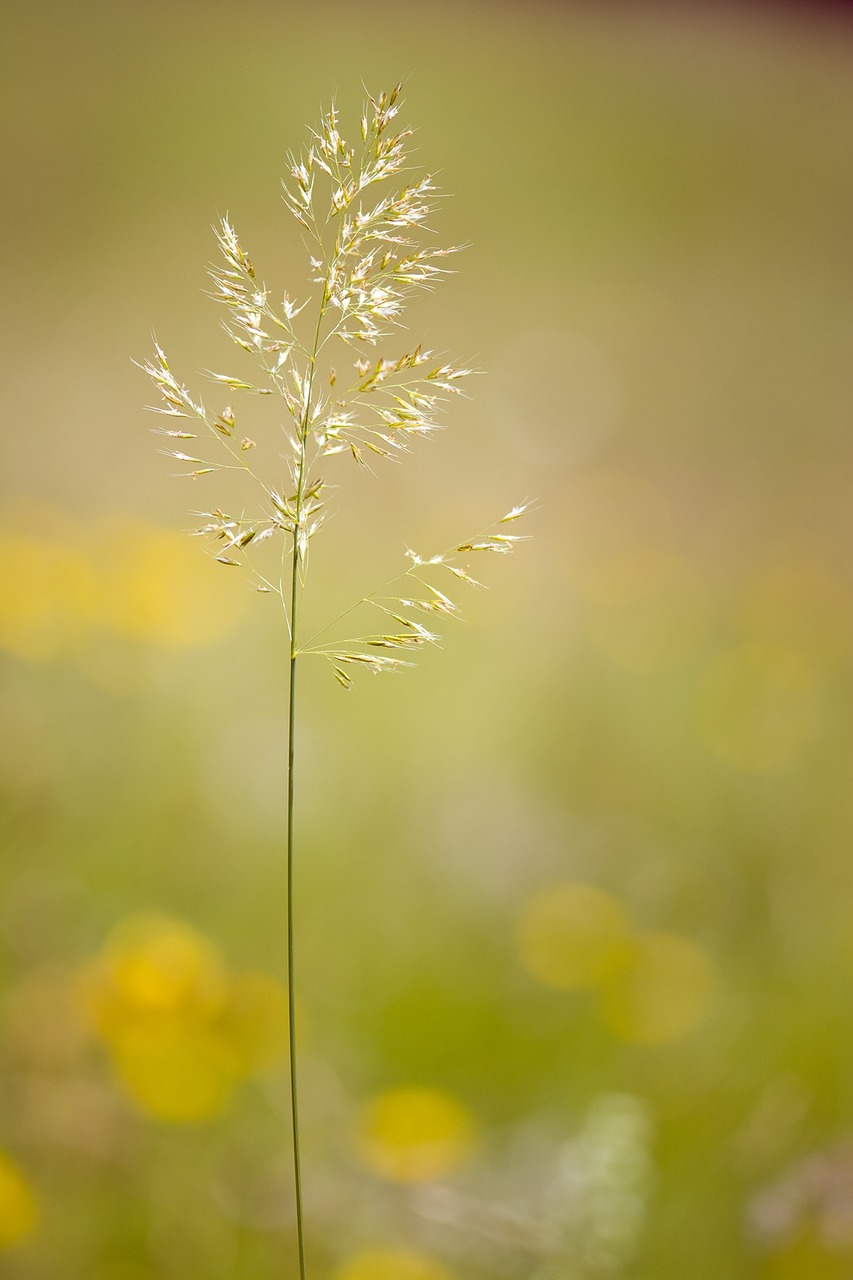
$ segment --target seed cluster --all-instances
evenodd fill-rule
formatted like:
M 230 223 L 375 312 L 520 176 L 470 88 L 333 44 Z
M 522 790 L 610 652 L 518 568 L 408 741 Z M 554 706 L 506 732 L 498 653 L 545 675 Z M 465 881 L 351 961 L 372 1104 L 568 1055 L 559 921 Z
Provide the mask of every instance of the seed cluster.
M 289 177 L 283 183 L 285 204 L 300 228 L 308 251 L 311 294 L 299 302 L 285 292 L 279 297 L 261 281 L 228 216 L 215 229 L 221 260 L 210 272 L 214 297 L 226 308 L 225 332 L 261 366 L 252 379 L 210 371 L 207 376 L 218 387 L 236 395 L 276 395 L 285 407 L 283 456 L 245 434 L 230 403 L 216 414 L 176 378 L 159 343 L 144 367 L 163 399 L 155 411 L 188 424 L 159 429 L 172 442 L 161 451 L 182 466 L 177 474 L 197 479 L 218 471 L 238 471 L 254 482 L 255 510 L 233 514 L 218 507 L 202 512 L 196 534 L 212 542 L 214 559 L 227 567 L 250 567 L 254 589 L 279 596 L 293 637 L 296 596 L 285 591 L 284 561 L 290 548 L 297 559 L 300 592 L 304 587 L 309 544 L 324 522 L 328 480 L 318 470 L 331 455 L 348 455 L 363 467 L 374 457 L 397 460 L 417 437 L 433 434 L 442 403 L 459 392 L 471 369 L 452 365 L 419 344 L 395 355 L 383 350 L 400 326 L 406 301 L 415 290 L 431 288 L 448 271 L 442 261 L 455 250 L 422 243 L 439 195 L 430 174 L 395 185 L 409 170 L 408 129 L 394 130 L 400 104 L 400 85 L 365 102 L 355 146 L 344 138 L 335 106 L 325 112 L 302 155 L 288 157 Z M 383 588 L 360 601 L 378 610 L 395 624 L 380 632 L 327 644 L 313 644 L 326 628 L 292 654 L 311 653 L 326 658 L 339 682 L 348 688 L 358 668 L 376 673 L 409 665 L 408 660 L 387 651 L 412 649 L 439 639 L 423 622 L 423 616 L 454 616 L 459 607 L 434 581 L 443 576 L 479 586 L 468 570 L 468 557 L 483 552 L 507 553 L 521 539 L 501 529 L 526 511 L 522 503 L 489 530 L 427 559 L 409 551 L 409 565 L 386 587 L 410 578 L 401 594 L 382 595 Z M 255 551 L 277 537 L 281 544 L 281 573 L 260 571 Z

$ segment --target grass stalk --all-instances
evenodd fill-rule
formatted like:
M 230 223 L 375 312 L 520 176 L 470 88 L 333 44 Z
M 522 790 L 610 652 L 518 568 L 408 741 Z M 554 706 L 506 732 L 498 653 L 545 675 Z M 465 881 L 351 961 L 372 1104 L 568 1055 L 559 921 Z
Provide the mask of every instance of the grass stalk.
M 255 508 L 228 515 L 220 506 L 198 514 L 204 523 L 193 532 L 213 542 L 213 558 L 222 565 L 250 570 L 253 589 L 278 597 L 290 627 L 286 847 L 286 927 L 291 1127 L 300 1280 L 307 1280 L 297 1076 L 294 861 L 297 670 L 300 656 L 323 660 L 340 685 L 349 690 L 360 671 L 378 674 L 406 669 L 418 647 L 438 643 L 433 624 L 458 616 L 459 608 L 449 594 L 461 584 L 481 585 L 469 572 L 469 558 L 509 553 L 521 539 L 505 527 L 523 514 L 528 504 L 517 505 L 491 527 L 430 557 L 407 551 L 408 562 L 388 582 L 341 611 L 300 648 L 299 615 L 306 580 L 309 542 L 322 526 L 330 482 L 316 470 L 350 458 L 363 470 L 377 458 L 399 460 L 416 440 L 435 432 L 440 404 L 460 392 L 459 384 L 472 370 L 453 366 L 420 345 L 378 356 L 400 327 L 405 303 L 414 291 L 430 288 L 447 273 L 442 260 L 455 250 L 421 245 L 437 195 L 431 175 L 408 179 L 396 190 L 388 185 L 411 170 L 407 146 L 410 130 L 395 131 L 400 85 L 365 102 L 355 145 L 341 137 L 336 107 L 328 109 L 302 158 L 290 157 L 291 185 L 285 185 L 285 201 L 309 250 L 309 278 L 319 302 L 312 341 L 299 317 L 303 310 L 286 292 L 276 305 L 226 216 L 215 233 L 225 262 L 211 271 L 217 299 L 229 312 L 225 329 L 240 349 L 260 362 L 260 380 L 254 384 L 241 375 L 210 373 L 220 392 L 278 396 L 283 404 L 284 455 L 280 437 L 261 439 L 257 452 L 269 470 L 248 465 L 258 442 L 238 429 L 238 414 L 228 405 L 217 414 L 175 377 L 160 346 L 143 366 L 163 398 L 157 410 L 171 421 L 159 431 L 177 445 L 163 450 L 192 480 L 227 471 L 255 485 Z M 380 628 L 313 644 L 359 610 Z M 278 576 L 258 564 L 278 542 Z M 228 462 L 204 455 L 224 447 Z
M 304 413 L 299 429 L 299 445 L 291 552 L 290 611 L 290 644 L 288 717 L 286 860 L 287 977 L 288 989 L 288 1031 L 292 1148 L 299 1271 L 300 1280 L 306 1280 L 306 1264 L 299 1119 L 295 993 L 294 826 L 297 667 L 299 654 L 299 613 L 303 547 L 304 500 L 306 472 L 306 444 L 309 428 L 314 378 L 323 320 L 328 300 L 328 275 L 323 290 L 310 358 Z
M 297 656 L 292 650 L 289 667 L 288 758 L 287 773 L 286 901 L 287 935 L 288 1032 L 293 1165 L 299 1268 L 300 1280 L 306 1280 L 306 1272 L 299 1121 L 295 1008 L 294 886 L 294 794 L 295 726 Z M 297 578 L 296 553 L 294 549 L 294 590 Z

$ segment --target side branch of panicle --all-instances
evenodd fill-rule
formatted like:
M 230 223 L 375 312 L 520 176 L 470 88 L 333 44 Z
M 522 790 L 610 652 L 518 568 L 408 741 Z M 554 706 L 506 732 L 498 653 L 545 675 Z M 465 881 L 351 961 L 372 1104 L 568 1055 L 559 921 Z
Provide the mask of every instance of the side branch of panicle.
M 317 654 L 328 662 L 336 679 L 346 688 L 352 687 L 355 671 L 362 670 L 378 674 L 412 665 L 408 655 L 426 644 L 438 645 L 442 636 L 431 628 L 443 620 L 460 617 L 460 607 L 448 592 L 454 589 L 454 580 L 478 588 L 484 585 L 470 573 L 470 557 L 483 553 L 509 555 L 527 536 L 507 533 L 503 526 L 522 517 L 532 505 L 526 502 L 514 507 L 493 526 L 441 553 L 425 557 L 410 549 L 406 553 L 410 565 L 388 584 L 358 601 L 339 617 L 361 610 L 382 615 L 383 628 L 331 643 L 314 644 L 334 623 L 318 632 L 300 652 Z M 407 658 L 390 656 L 389 651 L 407 651 Z

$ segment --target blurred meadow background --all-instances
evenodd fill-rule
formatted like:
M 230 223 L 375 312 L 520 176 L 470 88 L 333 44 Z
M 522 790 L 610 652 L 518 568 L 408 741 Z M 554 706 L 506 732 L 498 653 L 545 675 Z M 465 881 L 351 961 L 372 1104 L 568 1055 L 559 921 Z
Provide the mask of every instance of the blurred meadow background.
M 442 241 L 469 244 L 450 280 L 408 313 L 413 336 L 482 370 L 439 438 L 373 476 L 334 458 L 337 514 L 314 551 L 312 602 L 319 619 L 390 575 L 405 546 L 446 546 L 530 495 L 534 538 L 465 601 L 466 619 L 411 672 L 341 691 L 320 664 L 302 680 L 298 820 L 298 978 L 310 1271 L 315 1280 L 849 1280 L 853 1275 L 853 942 L 851 440 L 853 309 L 853 30 L 841 12 L 791 8 L 481 3 L 320 5 L 5 2 L 1 14 L 4 431 L 0 440 L 0 1273 L 11 1280 L 270 1280 L 296 1274 L 284 1042 L 284 810 L 286 638 L 276 606 L 204 556 L 187 510 L 220 502 L 219 478 L 168 482 L 140 371 L 154 328 L 184 379 L 233 357 L 206 291 L 215 217 L 229 212 L 265 280 L 299 295 L 308 265 L 277 183 L 331 96 L 352 122 L 363 93 L 407 78 L 403 120 L 417 129 L 418 160 L 450 194 L 435 224 Z

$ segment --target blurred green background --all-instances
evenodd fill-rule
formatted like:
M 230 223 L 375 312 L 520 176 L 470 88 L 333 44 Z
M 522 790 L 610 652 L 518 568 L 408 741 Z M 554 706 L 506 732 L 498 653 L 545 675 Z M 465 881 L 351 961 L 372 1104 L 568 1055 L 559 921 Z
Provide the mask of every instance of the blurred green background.
M 808 10 L 488 4 L 383 5 L 4 3 L 1 16 L 4 431 L 0 440 L 0 965 L 0 1272 L 12 1280 L 252 1280 L 295 1275 L 282 1012 L 285 635 L 273 605 L 248 593 L 183 534 L 199 490 L 167 482 L 144 409 L 151 391 L 130 359 L 148 356 L 153 328 L 188 382 L 229 350 L 205 291 L 216 216 L 229 212 L 264 277 L 299 294 L 307 266 L 277 182 L 331 95 L 351 122 L 363 92 L 403 78 L 420 160 L 451 194 L 436 223 L 443 241 L 469 244 L 452 279 L 410 312 L 414 336 L 484 371 L 438 440 L 374 477 L 340 464 L 336 517 L 314 552 L 312 587 L 318 618 L 390 574 L 406 544 L 427 550 L 481 526 L 527 495 L 538 499 L 529 542 L 466 601 L 466 620 L 412 672 L 342 693 L 319 666 L 303 680 L 299 730 L 298 958 L 311 1275 L 319 1280 L 742 1280 L 845 1280 L 853 1275 L 853 983 L 851 449 L 853 31 L 840 16 Z

